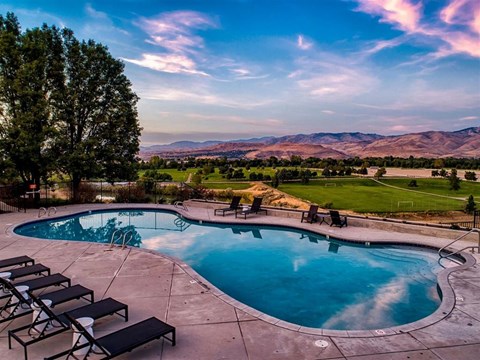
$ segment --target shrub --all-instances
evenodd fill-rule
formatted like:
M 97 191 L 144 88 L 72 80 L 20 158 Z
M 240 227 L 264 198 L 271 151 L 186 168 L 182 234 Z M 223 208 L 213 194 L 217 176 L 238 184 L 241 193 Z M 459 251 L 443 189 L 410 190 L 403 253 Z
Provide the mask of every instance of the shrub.
M 333 207 L 333 202 L 325 202 L 322 206 L 322 208 L 328 209 L 332 209 Z
M 216 198 L 220 200 L 231 200 L 235 194 L 231 188 L 227 188 L 227 189 L 219 191 L 216 194 Z
M 473 195 L 469 195 L 467 202 L 465 206 L 465 212 L 470 214 L 474 212 L 476 209 L 476 203 L 475 203 Z
M 90 203 L 94 202 L 95 199 L 97 194 L 97 189 L 92 184 L 83 182 L 79 185 L 78 194 L 78 201 L 81 203 Z
M 148 199 L 145 194 L 145 190 L 143 186 L 140 186 L 136 184 L 135 185 L 125 186 L 119 187 L 116 191 L 115 198 L 115 202 L 119 203 L 122 202 L 124 203 L 129 202 L 137 203 L 138 202 L 148 202 Z

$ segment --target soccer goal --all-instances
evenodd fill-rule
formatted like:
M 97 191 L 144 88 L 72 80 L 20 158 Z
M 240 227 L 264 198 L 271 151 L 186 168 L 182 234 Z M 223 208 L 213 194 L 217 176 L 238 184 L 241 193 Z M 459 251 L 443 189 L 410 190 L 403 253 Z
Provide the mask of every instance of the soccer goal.
M 414 202 L 412 201 L 398 201 L 397 204 L 397 208 L 404 207 L 406 208 L 407 207 L 413 208 L 414 206 Z
M 336 187 L 336 183 L 325 183 L 325 187 Z

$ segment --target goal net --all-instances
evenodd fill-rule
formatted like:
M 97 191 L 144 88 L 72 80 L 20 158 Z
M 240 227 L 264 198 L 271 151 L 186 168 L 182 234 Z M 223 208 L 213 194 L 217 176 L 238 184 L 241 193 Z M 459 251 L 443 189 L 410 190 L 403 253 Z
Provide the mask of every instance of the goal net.
M 401 207 L 405 208 L 410 207 L 408 208 L 413 208 L 414 206 L 414 202 L 412 201 L 398 201 L 397 204 L 397 208 L 401 208 Z

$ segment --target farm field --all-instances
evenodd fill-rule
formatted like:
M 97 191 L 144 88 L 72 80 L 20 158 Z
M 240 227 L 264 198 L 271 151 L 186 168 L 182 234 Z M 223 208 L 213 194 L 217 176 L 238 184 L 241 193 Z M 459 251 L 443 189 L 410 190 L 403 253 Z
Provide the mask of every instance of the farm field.
M 448 196 L 453 198 L 441 197 L 407 190 L 410 179 L 400 179 L 398 183 L 394 181 L 391 185 L 400 187 L 405 186 L 405 190 L 386 186 L 367 178 L 358 178 L 340 179 L 332 179 L 312 180 L 309 184 L 305 185 L 298 183 L 284 183 L 279 186 L 279 190 L 302 199 L 324 206 L 328 204 L 332 208 L 343 210 L 350 210 L 361 213 L 384 213 L 424 211 L 448 211 L 463 210 L 466 201 L 455 198 L 464 197 L 453 191 L 448 190 L 448 181 L 443 179 L 433 179 L 420 185 L 423 192 Z M 443 186 L 442 182 L 447 182 L 447 187 Z M 476 189 L 478 194 L 478 185 Z

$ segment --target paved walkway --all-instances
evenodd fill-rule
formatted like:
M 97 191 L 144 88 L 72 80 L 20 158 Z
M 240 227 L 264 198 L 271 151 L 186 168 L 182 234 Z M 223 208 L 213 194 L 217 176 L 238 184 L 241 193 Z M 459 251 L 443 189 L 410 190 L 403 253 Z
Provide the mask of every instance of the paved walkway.
M 209 285 L 186 265 L 157 253 L 140 249 L 110 250 L 107 246 L 89 243 L 41 240 L 22 237 L 11 232 L 14 224 L 36 219 L 37 212 L 0 214 L 0 259 L 25 254 L 52 268 L 52 272 L 60 272 L 72 278 L 73 283 L 79 283 L 94 290 L 96 299 L 112 297 L 129 304 L 130 324 L 150 316 L 155 316 L 177 327 L 177 346 L 173 347 L 168 342 L 156 341 L 119 358 L 122 359 L 248 359 L 252 360 L 277 359 L 352 359 L 387 360 L 406 359 L 477 360 L 480 352 L 480 270 L 478 265 L 451 273 L 448 279 L 456 292 L 450 299 L 453 310 L 440 315 L 441 320 L 421 322 L 414 326 L 357 333 L 324 331 L 299 328 L 262 314 L 239 303 Z M 346 239 L 404 241 L 436 245 L 447 244 L 449 240 L 349 226 L 348 228 L 334 229 L 321 225 L 302 224 L 303 227 Z M 29 359 L 39 359 L 67 348 L 71 342 L 72 334 L 68 332 L 32 345 L 29 349 Z M 23 349 L 14 342 L 12 351 L 8 349 L 7 331 L 27 323 L 30 316 L 0 324 L 0 359 L 23 359 Z M 100 336 L 126 325 L 121 319 L 112 317 L 95 322 L 95 335 Z M 206 220 L 234 221 L 233 216 L 214 217 L 211 209 L 190 207 L 185 216 Z M 298 219 L 289 219 L 267 216 L 252 216 L 247 221 L 300 226 Z M 100 207 L 96 205 L 59 207 L 58 216 Z M 317 340 L 325 340 L 329 345 L 324 348 L 316 346 Z M 111 209 L 117 205 L 107 205 Z

